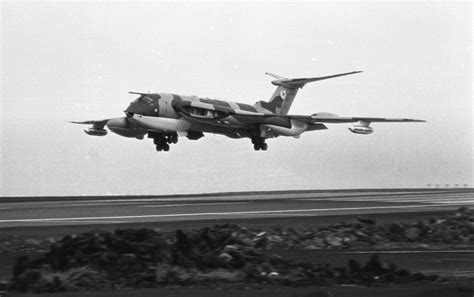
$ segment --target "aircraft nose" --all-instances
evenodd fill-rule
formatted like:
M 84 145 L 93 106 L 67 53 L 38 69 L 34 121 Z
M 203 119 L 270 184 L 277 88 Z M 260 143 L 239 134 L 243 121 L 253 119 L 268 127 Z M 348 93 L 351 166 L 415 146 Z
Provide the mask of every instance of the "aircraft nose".
M 140 108 L 140 104 L 135 100 L 135 101 L 131 102 L 129 106 L 126 108 L 124 112 L 127 114 L 132 114 L 132 115 L 136 113 L 140 113 L 141 110 L 142 112 L 142 108 Z
M 149 94 L 145 95 L 142 95 L 130 104 L 129 106 L 125 111 L 126 114 L 129 115 L 137 114 L 149 116 L 157 116 L 159 111 L 158 108 L 159 108 L 158 101 L 161 97 L 157 94 Z

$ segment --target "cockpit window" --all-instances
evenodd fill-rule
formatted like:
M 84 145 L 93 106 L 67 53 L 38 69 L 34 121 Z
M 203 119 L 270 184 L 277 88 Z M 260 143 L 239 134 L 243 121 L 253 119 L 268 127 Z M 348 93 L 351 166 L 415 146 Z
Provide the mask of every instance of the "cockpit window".
M 161 97 L 160 95 L 156 94 L 144 94 L 132 101 L 131 103 L 125 112 L 129 114 L 137 114 L 153 116 L 157 115 L 159 111 L 157 110 L 159 109 L 158 105 L 158 101 Z
M 147 96 L 143 95 L 145 96 L 141 96 L 139 99 L 139 102 L 147 103 L 149 104 L 153 102 L 153 100 Z

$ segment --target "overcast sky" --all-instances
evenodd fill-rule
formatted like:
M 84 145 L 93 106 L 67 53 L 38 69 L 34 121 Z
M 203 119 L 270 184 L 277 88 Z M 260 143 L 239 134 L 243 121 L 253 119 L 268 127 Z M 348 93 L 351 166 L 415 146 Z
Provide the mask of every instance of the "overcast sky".
M 90 195 L 103 194 L 164 194 L 264 190 L 419 187 L 430 184 L 473 185 L 472 35 L 472 4 L 447 2 L 343 3 L 306 2 L 302 3 L 136 3 L 132 2 L 36 3 L 1 2 L 1 47 L 0 196 Z M 329 125 L 329 130 L 304 133 L 300 139 L 282 137 L 268 140 L 269 150 L 256 152 L 248 139 L 237 140 L 210 134 L 198 141 L 182 139 L 167 152 L 156 152 L 151 140 L 127 139 L 111 133 L 104 137 L 91 137 L 83 133 L 84 126 L 69 124 L 68 120 L 89 120 L 123 116 L 123 111 L 134 98 L 128 91 L 165 92 L 223 99 L 253 104 L 256 100 L 268 100 L 274 89 L 264 72 L 272 72 L 288 77 L 319 76 L 362 69 L 360 74 L 309 84 L 296 96 L 290 114 L 310 114 L 324 111 L 346 116 L 400 117 L 424 119 L 428 123 L 373 124 L 375 131 L 372 135 L 350 134 L 347 124 Z

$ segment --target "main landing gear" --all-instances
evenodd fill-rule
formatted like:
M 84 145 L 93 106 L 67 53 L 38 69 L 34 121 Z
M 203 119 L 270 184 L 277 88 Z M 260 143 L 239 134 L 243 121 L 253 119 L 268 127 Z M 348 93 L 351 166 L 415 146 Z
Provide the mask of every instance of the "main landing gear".
M 169 151 L 170 147 L 170 144 L 176 144 L 178 141 L 178 135 L 175 131 L 175 133 L 157 133 L 149 134 L 149 137 L 153 139 L 156 146 L 156 150 L 159 151 Z
M 268 147 L 267 143 L 266 143 L 264 138 L 258 137 L 260 138 L 252 138 L 252 142 L 254 146 L 254 150 L 258 151 L 259 150 L 267 151 Z

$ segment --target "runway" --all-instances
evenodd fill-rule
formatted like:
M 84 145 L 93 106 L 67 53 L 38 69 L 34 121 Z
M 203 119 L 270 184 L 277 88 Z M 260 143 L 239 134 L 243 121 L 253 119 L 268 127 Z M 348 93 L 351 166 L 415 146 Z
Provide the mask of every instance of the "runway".
M 17 201 L 13 198 L 0 198 L 0 228 L 11 227 L 116 224 L 155 222 L 173 222 L 193 220 L 245 219 L 291 217 L 315 217 L 339 215 L 350 215 L 438 211 L 455 209 L 464 206 L 474 206 L 474 191 L 470 189 L 451 189 L 449 190 L 389 190 L 320 191 L 280 192 L 242 193 L 172 196 L 140 197 L 100 197 L 22 198 Z

